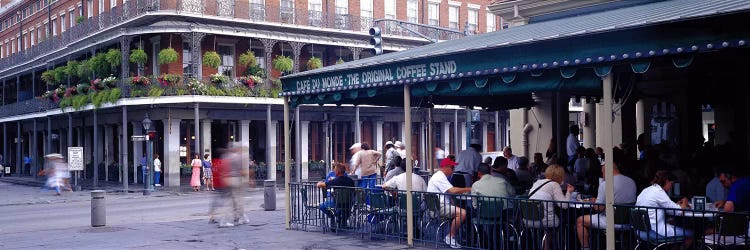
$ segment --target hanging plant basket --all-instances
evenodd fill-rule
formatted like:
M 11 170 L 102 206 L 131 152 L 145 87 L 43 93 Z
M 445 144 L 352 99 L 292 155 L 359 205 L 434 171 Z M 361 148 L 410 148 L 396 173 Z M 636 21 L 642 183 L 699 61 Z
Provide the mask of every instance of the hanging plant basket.
M 86 83 L 81 83 L 77 85 L 76 89 L 77 93 L 81 94 L 85 94 L 88 93 L 89 89 L 90 89 L 91 85 Z
M 221 60 L 219 54 L 215 51 L 208 51 L 204 53 L 203 60 L 203 65 L 204 65 L 211 68 L 217 69 L 221 64 Z
M 157 78 L 159 82 L 160 82 L 162 86 L 173 86 L 180 82 L 181 81 L 181 77 L 179 75 L 175 74 L 163 74 Z
M 167 64 L 171 63 L 176 62 L 178 58 L 178 54 L 174 49 L 170 47 L 171 48 L 166 48 L 161 50 L 158 55 L 158 62 L 160 65 L 163 64 Z
M 343 64 L 345 62 L 340 56 L 336 63 L 338 65 L 339 64 Z
M 315 57 L 311 57 L 307 62 L 307 64 L 306 65 L 308 70 L 312 70 L 314 69 L 321 68 L 322 66 L 322 60 L 319 58 Z
M 105 61 L 112 67 L 117 67 L 121 65 L 122 59 L 121 55 L 120 50 L 116 49 L 109 49 L 105 56 Z
M 275 69 L 283 73 L 287 72 L 291 72 L 293 68 L 293 63 L 292 59 L 286 56 L 280 55 L 273 60 L 273 65 Z
M 145 64 L 147 61 L 147 55 L 143 49 L 135 49 L 131 50 L 130 58 L 129 59 L 131 63 L 140 64 Z
M 55 73 L 54 70 L 46 70 L 48 71 L 44 71 L 41 76 L 41 80 L 45 82 L 48 85 L 54 85 L 55 83 L 55 76 L 54 78 Z
M 244 66 L 248 67 L 252 67 L 257 66 L 257 59 L 254 54 L 251 50 L 248 50 L 248 51 L 240 55 L 239 59 L 239 63 Z

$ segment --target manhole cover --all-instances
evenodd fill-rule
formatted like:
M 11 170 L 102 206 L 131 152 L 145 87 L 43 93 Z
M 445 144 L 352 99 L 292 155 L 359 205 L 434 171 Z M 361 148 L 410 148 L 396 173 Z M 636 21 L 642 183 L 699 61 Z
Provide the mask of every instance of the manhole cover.
M 119 227 L 91 227 L 93 228 L 89 228 L 78 231 L 81 233 L 106 233 L 122 231 L 126 229 L 127 228 Z

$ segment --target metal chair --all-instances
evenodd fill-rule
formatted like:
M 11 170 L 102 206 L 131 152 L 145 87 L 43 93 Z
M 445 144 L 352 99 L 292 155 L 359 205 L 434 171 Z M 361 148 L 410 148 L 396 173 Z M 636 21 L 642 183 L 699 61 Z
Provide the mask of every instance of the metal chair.
M 397 225 L 399 228 L 399 232 L 403 231 L 406 227 L 407 207 L 407 200 L 406 193 L 398 193 L 398 212 L 399 220 Z M 420 227 L 415 227 L 414 230 L 421 230 L 421 224 L 422 220 L 421 220 L 419 215 L 423 214 L 422 213 L 421 204 L 421 195 L 413 192 L 412 195 L 412 205 L 413 209 L 412 214 L 415 221 Z M 406 233 L 405 231 L 402 233 Z
M 491 233 L 499 231 L 501 240 L 504 240 L 503 219 L 503 213 L 504 205 L 503 201 L 492 197 L 480 197 L 476 199 L 477 203 L 477 216 L 471 220 L 475 230 L 478 242 L 482 243 L 479 231 L 479 225 L 483 228 L 483 232 L 487 233 L 487 232 Z M 495 249 L 498 244 L 495 237 L 488 237 L 491 241 L 488 248 Z
M 302 216 L 303 230 L 307 232 L 307 222 L 309 218 L 311 212 L 316 212 L 316 220 L 317 218 L 317 211 L 319 211 L 319 204 L 317 203 L 312 203 L 309 201 L 308 192 L 307 192 L 310 187 L 311 186 L 304 186 L 300 189 L 301 201 L 303 206 L 304 212 L 303 210 Z
M 436 221 L 439 223 L 435 234 L 436 240 L 436 244 L 442 240 L 441 236 L 440 231 L 445 224 L 451 222 L 453 218 L 442 216 L 439 197 L 433 193 L 429 193 L 424 195 L 426 210 L 429 220 L 424 227 L 426 230 L 432 223 Z
M 631 208 L 630 211 L 630 220 L 633 232 L 636 237 L 637 244 L 634 248 L 637 250 L 643 242 L 648 245 L 655 245 L 656 247 L 652 249 L 657 249 L 663 246 L 673 244 L 681 244 L 685 239 L 685 237 L 679 236 L 673 236 L 669 237 L 665 236 L 651 237 L 652 228 L 651 227 L 647 209 L 639 208 Z M 645 239 L 641 236 L 645 234 Z
M 347 220 L 351 213 L 354 204 L 353 199 L 354 189 L 344 188 L 334 188 L 333 191 L 334 204 L 332 208 L 329 208 L 333 214 L 334 221 L 337 225 L 330 225 L 338 229 L 345 229 Z
M 519 200 L 518 204 L 521 212 L 521 217 L 524 222 L 524 227 L 520 234 L 519 238 L 523 238 L 524 234 L 527 230 L 536 235 L 542 232 L 542 239 L 540 243 L 540 249 L 544 249 L 545 243 L 548 236 L 548 231 L 543 223 L 543 220 L 545 216 L 544 205 L 543 207 L 542 201 L 534 200 Z M 523 248 L 520 245 L 523 241 L 519 239 L 519 248 Z M 537 224 L 538 222 L 539 226 L 534 226 Z
M 711 235 L 707 235 L 703 238 L 707 248 L 712 249 L 714 248 L 710 246 L 719 246 L 723 248 L 739 248 L 746 249 L 750 244 L 750 240 L 748 234 L 748 224 L 750 221 L 750 215 L 746 214 L 728 213 L 721 213 L 717 219 L 718 223 L 716 233 Z
M 398 215 L 398 211 L 391 208 L 388 204 L 387 198 L 385 193 L 370 193 L 366 196 L 369 198 L 370 205 L 368 209 L 368 221 L 371 225 L 376 220 L 375 225 L 379 225 L 381 222 L 385 222 L 385 226 L 384 229 L 386 234 L 388 234 L 388 226 Z

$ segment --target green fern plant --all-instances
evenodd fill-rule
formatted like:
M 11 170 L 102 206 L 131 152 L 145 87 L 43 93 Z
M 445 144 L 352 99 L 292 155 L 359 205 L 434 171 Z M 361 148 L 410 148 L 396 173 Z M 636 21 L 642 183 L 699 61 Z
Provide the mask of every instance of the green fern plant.
M 56 84 L 55 79 L 55 74 L 54 70 L 46 70 L 48 71 L 44 71 L 41 76 L 41 80 L 45 82 L 48 85 L 54 85 Z
M 63 97 L 58 104 L 61 109 L 64 109 L 71 106 L 73 101 L 73 97 Z
M 78 64 L 76 69 L 76 73 L 79 79 L 83 80 L 87 80 L 91 78 L 91 74 L 92 70 L 89 65 L 88 60 L 83 60 Z
M 312 70 L 314 69 L 321 68 L 322 66 L 322 60 L 319 58 L 313 56 L 307 61 L 306 65 L 308 70 Z
M 72 98 L 71 106 L 76 110 L 79 110 L 89 102 L 89 95 L 84 95 L 86 94 L 82 95 L 77 95 Z
M 67 70 L 67 66 L 62 66 L 55 69 L 54 70 L 54 75 L 55 83 L 61 83 L 65 81 L 66 81 L 67 77 L 67 73 L 66 75 Z
M 121 65 L 122 59 L 121 53 L 120 50 L 116 49 L 109 49 L 105 56 L 105 61 L 112 67 L 117 67 Z
M 343 64 L 345 62 L 340 56 L 336 63 L 337 64 Z
M 203 65 L 216 69 L 221 65 L 221 60 L 219 54 L 215 51 L 208 51 L 204 53 L 203 61 Z
M 161 50 L 158 55 L 158 62 L 160 65 L 163 64 L 168 64 L 174 62 L 176 62 L 178 58 L 178 54 L 174 49 L 170 47 L 171 48 L 166 48 Z
M 150 97 L 157 97 L 162 96 L 163 92 L 164 94 L 164 89 L 161 88 L 156 86 L 153 86 L 149 88 L 147 95 Z
M 240 65 L 242 65 L 248 67 L 252 67 L 257 65 L 257 59 L 255 56 L 253 51 L 249 50 L 248 51 L 240 55 L 239 60 Z
M 109 91 L 109 95 L 106 97 L 105 102 L 114 104 L 115 103 L 120 99 L 122 92 L 123 91 L 119 88 L 114 88 Z
M 103 90 L 96 93 L 91 94 L 91 102 L 96 110 L 98 108 L 104 103 L 106 97 L 109 95 L 109 90 Z
M 129 60 L 131 63 L 140 64 L 145 64 L 147 61 L 147 56 L 144 50 L 142 49 L 132 49 L 131 52 L 129 59 Z
M 73 60 L 67 62 L 66 72 L 65 72 L 67 76 L 72 77 L 73 77 L 77 76 L 77 72 L 78 66 L 80 63 L 77 61 Z
M 278 55 L 273 61 L 274 70 L 275 69 L 283 73 L 284 72 L 291 72 L 293 68 L 293 63 L 292 59 L 286 56 L 280 55 Z

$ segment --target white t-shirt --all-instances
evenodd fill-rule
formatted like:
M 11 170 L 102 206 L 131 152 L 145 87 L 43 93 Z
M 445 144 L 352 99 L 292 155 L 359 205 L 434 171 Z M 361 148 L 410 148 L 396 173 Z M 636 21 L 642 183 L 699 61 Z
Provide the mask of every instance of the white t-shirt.
M 508 168 L 515 171 L 516 170 L 519 168 L 519 159 L 517 156 L 513 155 L 511 155 L 508 159 L 507 157 L 508 164 Z
M 388 187 L 397 189 L 402 191 L 406 191 L 406 172 L 401 174 L 397 175 L 384 183 L 383 184 L 384 187 Z M 427 190 L 427 185 L 422 177 L 416 174 L 412 173 L 412 191 L 423 192 Z
M 444 195 L 451 188 L 453 188 L 452 184 L 449 182 L 445 174 L 441 171 L 436 171 L 433 175 L 429 180 L 427 187 L 427 192 L 439 193 L 442 195 L 438 195 L 440 199 L 441 204 L 446 204 Z
M 154 164 L 153 162 L 154 167 L 154 171 L 157 172 L 161 172 L 161 165 L 162 165 L 160 160 L 157 158 L 155 159 L 154 160 Z

